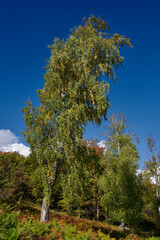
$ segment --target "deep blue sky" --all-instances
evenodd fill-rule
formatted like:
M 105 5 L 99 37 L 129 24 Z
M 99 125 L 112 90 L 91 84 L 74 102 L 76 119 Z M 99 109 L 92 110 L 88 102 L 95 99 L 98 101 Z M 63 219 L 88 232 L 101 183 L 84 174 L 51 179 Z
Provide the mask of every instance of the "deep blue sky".
M 160 142 L 160 71 L 160 15 L 159 11 L 160 7 L 160 0 L 155 0 L 149 1 L 145 0 L 123 1 L 116 0 L 112 1 L 104 0 L 95 1 L 91 0 L 74 1 L 34 0 L 0 0 L 0 91 L 0 129 L 9 129 L 19 137 L 20 142 L 25 142 L 21 133 L 25 126 L 21 110 L 25 105 L 25 101 L 29 96 L 34 105 L 38 104 L 36 89 L 43 87 L 43 75 L 45 71 L 46 60 L 51 56 L 47 45 L 52 44 L 54 37 L 64 38 L 68 36 L 70 28 L 82 23 L 83 17 L 89 17 L 90 14 L 99 15 L 108 22 L 111 30 L 111 34 L 116 33 L 123 34 L 130 38 L 134 49 L 124 48 L 121 53 L 125 57 L 124 68 L 117 71 L 117 79 L 115 83 L 111 83 L 109 98 L 111 102 L 111 107 L 108 114 L 116 112 L 123 112 L 128 120 L 129 125 L 132 133 L 136 133 L 140 142 L 137 147 L 141 158 L 139 167 L 143 167 L 143 162 L 147 160 L 146 147 L 146 138 L 149 131 L 156 138 L 157 146 Z M 104 131 L 105 121 L 99 129 L 95 126 L 89 125 L 85 134 L 85 138 L 98 138 L 99 141 L 105 138 L 100 133 Z

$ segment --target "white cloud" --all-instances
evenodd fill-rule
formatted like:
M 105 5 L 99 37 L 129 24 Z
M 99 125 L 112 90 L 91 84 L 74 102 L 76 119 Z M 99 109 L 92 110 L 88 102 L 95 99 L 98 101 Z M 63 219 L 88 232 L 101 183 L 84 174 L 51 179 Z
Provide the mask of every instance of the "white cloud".
M 137 175 L 143 174 L 141 175 L 143 176 L 146 172 L 147 174 L 147 170 L 137 170 Z M 155 176 L 151 176 L 153 177 L 150 177 L 150 180 L 152 184 L 156 184 L 156 180 Z
M 7 144 L 17 143 L 18 141 L 18 137 L 16 137 L 16 135 L 9 130 L 1 129 L 0 130 L 0 147 Z
M 2 151 L 7 152 L 17 152 L 22 155 L 26 157 L 30 154 L 30 148 L 21 143 L 15 143 L 13 144 L 8 145 L 4 146 L 3 145 Z
M 98 141 L 97 145 L 102 148 L 104 148 L 105 151 L 106 149 L 106 145 L 104 140 L 103 140 L 99 142 Z
M 18 137 L 13 133 L 9 130 L 1 129 L 0 132 L 0 151 L 7 152 L 13 152 L 15 151 L 22 155 L 26 156 L 25 157 L 29 155 L 30 153 L 30 148 L 21 143 L 18 143 Z

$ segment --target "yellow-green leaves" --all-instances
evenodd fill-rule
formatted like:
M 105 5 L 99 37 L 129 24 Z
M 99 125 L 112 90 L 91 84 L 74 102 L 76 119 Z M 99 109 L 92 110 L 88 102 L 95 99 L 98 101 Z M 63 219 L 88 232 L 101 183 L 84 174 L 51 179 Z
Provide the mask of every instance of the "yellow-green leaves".
M 124 45 L 131 45 L 127 37 L 116 34 L 112 37 L 109 33 L 109 28 L 106 22 L 99 18 L 92 16 L 89 19 L 84 21 L 83 25 L 74 28 L 68 38 L 64 40 L 55 39 L 54 44 L 50 46 L 51 56 L 46 67 L 46 73 L 44 77 L 45 82 L 43 89 L 37 91 L 39 96 L 40 104 L 39 108 L 34 108 L 30 102 L 23 111 L 25 120 L 26 128 L 24 134 L 26 141 L 30 144 L 32 151 L 36 152 L 39 164 L 44 173 L 47 174 L 49 173 L 43 169 L 52 169 L 54 162 L 58 160 L 67 162 L 71 164 L 74 160 L 74 153 L 78 143 L 81 142 L 85 128 L 88 122 L 92 122 L 97 124 L 101 124 L 102 118 L 106 119 L 107 111 L 110 104 L 107 97 L 109 90 L 109 85 L 108 80 L 112 79 L 115 80 L 115 71 L 123 62 L 123 58 L 120 54 L 120 48 Z M 46 181 L 44 176 L 44 185 L 46 190 Z

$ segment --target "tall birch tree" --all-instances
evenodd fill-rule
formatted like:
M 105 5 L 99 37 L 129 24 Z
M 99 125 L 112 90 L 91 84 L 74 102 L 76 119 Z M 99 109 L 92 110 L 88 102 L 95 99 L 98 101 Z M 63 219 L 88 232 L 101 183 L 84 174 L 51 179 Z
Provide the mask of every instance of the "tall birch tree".
M 77 144 L 81 141 L 86 126 L 88 122 L 100 124 L 103 118 L 106 119 L 107 110 L 110 104 L 108 99 L 109 87 L 109 79 L 116 80 L 115 70 L 122 65 L 124 59 L 120 54 L 120 48 L 126 45 L 131 46 L 129 39 L 122 35 L 116 34 L 110 35 L 108 24 L 99 17 L 90 16 L 88 20 L 84 19 L 83 24 L 72 29 L 67 39 L 63 40 L 56 38 L 50 47 L 51 55 L 46 70 L 44 88 L 38 90 L 38 96 L 40 101 L 40 105 L 37 109 L 32 106 L 31 102 L 27 102 L 27 106 L 23 109 L 26 128 L 24 135 L 32 150 L 36 154 L 44 181 L 44 197 L 42 205 L 41 221 L 48 221 L 49 215 L 49 205 L 51 192 L 54 185 L 58 167 L 66 162 L 69 164 L 74 161 L 74 155 L 76 151 Z

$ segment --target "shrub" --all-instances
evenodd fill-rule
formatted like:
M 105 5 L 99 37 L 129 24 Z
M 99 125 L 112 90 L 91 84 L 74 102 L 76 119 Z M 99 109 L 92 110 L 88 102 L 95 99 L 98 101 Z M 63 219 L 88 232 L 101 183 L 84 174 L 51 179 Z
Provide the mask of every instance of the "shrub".
M 1 212 L 0 217 L 0 239 L 3 240 L 13 240 L 11 239 L 15 240 L 18 239 L 18 234 L 17 230 L 18 224 L 17 216 L 18 214 L 14 212 L 9 213 L 3 212 Z
M 136 234 L 130 234 L 124 239 L 129 240 L 142 240 L 144 239 L 140 237 Z
M 19 226 L 19 232 L 18 230 L 20 238 L 21 239 L 25 239 L 30 240 L 40 236 L 47 236 L 49 234 L 50 230 L 50 225 L 49 223 L 45 224 L 42 223 L 38 221 L 34 221 L 30 220 L 29 221 L 24 223 Z
M 88 232 L 79 232 L 76 237 L 75 239 L 78 240 L 89 240 L 90 238 L 90 240 L 94 239 L 98 239 L 93 237 L 93 232 L 90 230 L 86 231 Z
M 64 227 L 61 233 L 62 238 L 66 240 L 75 239 L 76 233 L 77 230 L 75 226 L 64 226 Z
M 85 232 L 77 231 L 76 227 L 74 226 L 68 226 L 64 225 L 63 228 L 62 232 L 61 230 L 61 235 L 62 239 L 67 240 L 89 240 L 96 239 L 98 239 L 93 237 L 93 232 L 90 230 L 89 230 Z
M 101 232 L 101 230 L 99 230 L 98 233 L 98 239 L 103 240 L 110 240 L 111 238 L 109 234 L 107 234 L 107 235 Z M 112 239 L 113 239 L 113 238 L 112 237 Z
M 1 203 L 5 202 L 10 203 L 17 204 L 17 202 L 22 200 L 23 199 L 30 199 L 32 198 L 31 193 L 31 184 L 29 176 L 27 176 L 23 169 L 23 163 L 26 159 L 21 155 L 15 152 L 13 153 L 4 153 L 0 152 L 0 201 Z

